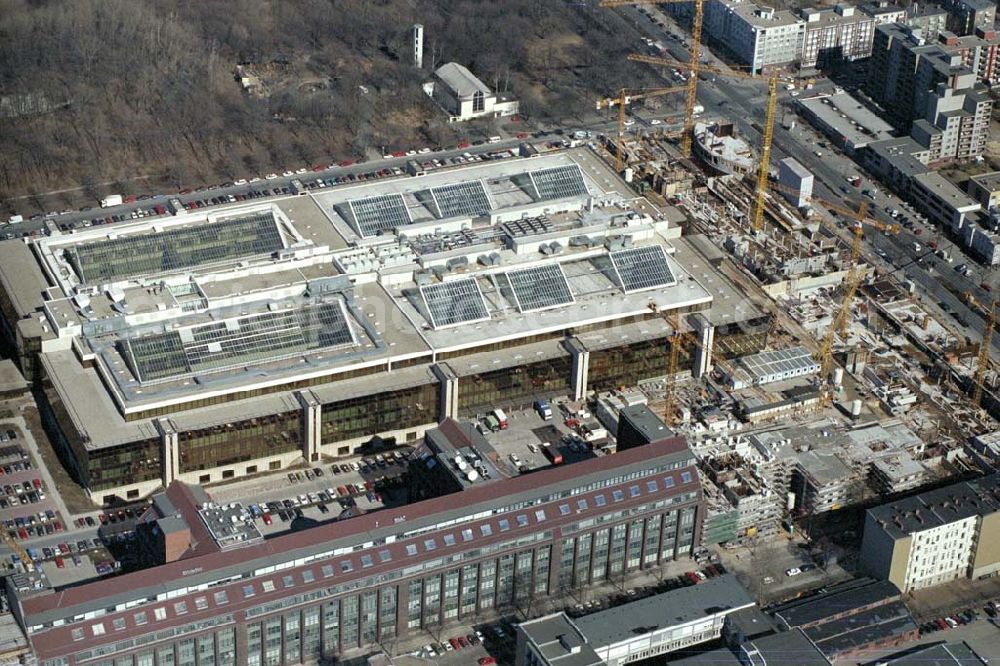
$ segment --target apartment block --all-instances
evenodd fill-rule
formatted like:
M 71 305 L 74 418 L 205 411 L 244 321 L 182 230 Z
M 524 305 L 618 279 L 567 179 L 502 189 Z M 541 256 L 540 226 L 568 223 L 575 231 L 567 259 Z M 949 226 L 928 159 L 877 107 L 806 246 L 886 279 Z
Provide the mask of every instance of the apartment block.
M 1000 172 L 995 171 L 974 176 L 970 178 L 967 186 L 969 195 L 976 199 L 985 210 L 988 210 L 1000 207 Z
M 876 2 L 859 5 L 859 9 L 866 14 L 871 16 L 876 26 L 885 24 L 900 23 L 906 20 L 907 13 L 905 8 L 899 5 L 888 2 L 888 0 L 879 0 Z
M 705 31 L 716 40 L 722 43 L 755 73 L 776 67 L 786 67 L 796 63 L 801 59 L 806 23 L 790 11 L 776 9 L 742 0 L 714 0 L 705 6 Z
M 948 12 L 947 29 L 959 35 L 973 35 L 977 28 L 992 30 L 996 19 L 996 4 L 991 0 L 937 0 L 941 7 Z
M 904 593 L 941 584 L 964 577 L 977 578 L 995 575 L 1000 568 L 1000 475 L 994 475 L 937 489 L 867 510 L 861 556 L 862 565 L 870 574 L 893 583 Z
M 822 67 L 841 60 L 851 61 L 870 57 L 872 50 L 875 22 L 874 18 L 850 5 L 840 3 L 828 9 L 803 9 L 801 15 L 806 24 L 801 59 L 801 67 Z

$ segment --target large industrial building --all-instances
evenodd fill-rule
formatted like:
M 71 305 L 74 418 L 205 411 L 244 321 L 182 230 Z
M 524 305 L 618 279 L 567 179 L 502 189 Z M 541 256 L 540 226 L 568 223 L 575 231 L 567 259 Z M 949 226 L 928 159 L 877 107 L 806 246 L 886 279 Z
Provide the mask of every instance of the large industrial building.
M 294 463 L 351 454 L 373 438 L 412 442 L 444 418 L 468 416 L 499 406 L 529 405 L 537 396 L 575 398 L 666 374 L 670 334 L 662 313 L 678 310 L 703 343 L 684 357 L 698 374 L 709 367 L 713 345 L 734 355 L 760 351 L 768 334 L 758 312 L 648 202 L 635 196 L 586 149 L 526 158 L 508 158 L 457 169 L 323 190 L 263 203 L 241 204 L 205 214 L 193 211 L 63 234 L 52 224 L 50 236 L 0 243 L 0 300 L 5 330 L 25 374 L 44 389 L 46 421 L 72 471 L 97 504 L 146 496 L 175 480 L 204 484 L 283 469 Z
M 689 556 L 700 541 L 702 496 L 694 457 L 683 438 L 671 437 L 635 449 L 509 477 L 464 479 L 459 489 L 402 506 L 326 523 L 263 540 L 252 523 L 241 529 L 239 505 L 215 506 L 200 488 L 174 482 L 142 519 L 153 534 L 163 534 L 163 550 L 180 558 L 153 568 L 57 590 L 17 592 L 14 610 L 42 666 L 72 666 L 85 663 L 103 666 L 282 664 L 331 659 L 349 651 L 497 611 L 508 613 L 544 599 Z M 468 465 L 488 453 L 461 446 L 462 434 L 447 424 L 432 440 L 451 443 L 438 457 L 422 459 L 428 468 L 450 466 L 456 451 Z M 734 603 L 728 592 L 710 605 Z

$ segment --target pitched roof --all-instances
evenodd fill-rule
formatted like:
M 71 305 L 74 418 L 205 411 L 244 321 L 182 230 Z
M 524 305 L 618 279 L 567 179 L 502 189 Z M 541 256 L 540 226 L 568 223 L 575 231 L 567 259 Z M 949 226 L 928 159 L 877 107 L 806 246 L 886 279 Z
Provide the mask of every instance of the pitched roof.
M 455 95 L 460 98 L 470 97 L 476 92 L 481 92 L 485 95 L 491 94 L 491 90 L 465 67 L 457 63 L 451 62 L 443 65 L 436 70 L 435 75 L 452 90 Z

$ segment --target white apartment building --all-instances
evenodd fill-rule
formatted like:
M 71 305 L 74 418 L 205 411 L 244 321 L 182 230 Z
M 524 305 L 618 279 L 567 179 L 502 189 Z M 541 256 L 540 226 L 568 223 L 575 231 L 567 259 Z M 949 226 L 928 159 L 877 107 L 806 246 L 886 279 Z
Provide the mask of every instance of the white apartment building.
M 871 56 L 875 27 L 878 22 L 873 14 L 842 3 L 828 9 L 804 9 L 800 16 L 786 10 L 779 10 L 746 0 L 712 0 L 705 5 L 704 31 L 726 47 L 756 73 L 769 68 L 795 66 L 811 68 L 842 59 L 851 61 Z M 878 6 L 870 11 L 878 12 L 881 18 L 896 16 L 891 6 Z
M 705 6 L 705 30 L 713 37 L 727 46 L 740 60 L 749 65 L 754 73 L 774 67 L 785 67 L 798 62 L 801 56 L 805 27 L 804 21 L 789 11 L 776 9 L 741 0 L 714 0 Z
M 904 593 L 945 583 L 961 578 L 981 578 L 996 575 L 1000 569 L 1000 476 L 995 474 L 930 491 L 867 510 L 861 553 L 861 565 L 872 575 L 893 583 Z
M 904 578 L 905 589 L 910 590 L 929 587 L 960 578 L 965 576 L 971 560 L 978 516 L 973 515 L 958 521 L 912 533 L 911 555 L 907 562 Z
M 841 60 L 853 61 L 871 56 L 874 35 L 875 21 L 872 16 L 856 10 L 853 6 L 841 3 L 832 8 L 822 9 L 803 9 L 801 13 L 806 24 L 801 59 L 802 68 L 814 67 Z

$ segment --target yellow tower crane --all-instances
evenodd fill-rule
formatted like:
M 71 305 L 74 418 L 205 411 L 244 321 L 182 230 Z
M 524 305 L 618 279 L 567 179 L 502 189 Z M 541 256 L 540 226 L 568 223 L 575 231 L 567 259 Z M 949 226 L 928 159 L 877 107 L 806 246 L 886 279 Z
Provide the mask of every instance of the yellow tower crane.
M 691 74 L 686 87 L 687 94 L 684 121 L 684 132 L 682 136 L 681 150 L 684 157 L 690 157 L 691 151 L 694 122 L 694 111 L 697 100 L 697 88 L 703 16 L 703 0 L 694 0 L 694 15 L 692 23 L 692 30 L 690 59 L 687 68 Z M 613 8 L 627 5 L 648 4 L 668 4 L 678 2 L 685 2 L 689 0 L 601 0 L 600 7 Z
M 849 263 L 850 269 L 844 284 L 844 295 L 831 326 L 826 331 L 815 357 L 821 367 L 821 381 L 826 383 L 833 368 L 833 346 L 838 335 L 843 336 L 846 332 L 852 300 L 866 273 L 859 265 L 865 225 L 871 226 L 885 233 L 899 233 L 899 226 L 894 224 L 885 224 L 876 220 L 866 217 L 867 209 L 863 202 L 858 212 L 843 208 L 855 219 L 855 224 L 850 227 L 853 235 Z M 828 404 L 832 397 L 829 391 L 823 391 L 823 401 Z
M 760 165 L 758 170 L 756 195 L 751 215 L 751 227 L 754 232 L 763 230 L 764 213 L 769 176 L 769 166 L 779 80 L 786 78 L 773 73 L 766 79 L 768 84 L 768 100 L 762 134 Z M 759 80 L 760 78 L 750 73 L 707 66 L 697 65 L 693 70 L 695 80 L 699 71 L 711 72 L 720 76 Z M 690 65 L 657 57 L 633 54 L 628 56 L 629 60 L 655 65 L 687 69 L 692 69 Z
M 616 171 L 620 173 L 624 169 L 625 138 L 625 107 L 635 101 L 646 99 L 687 90 L 683 87 L 669 87 L 638 90 L 630 90 L 622 88 L 616 97 L 598 100 L 595 107 L 599 110 L 618 106 L 618 128 L 616 150 Z
M 985 377 L 989 365 L 990 357 L 990 350 L 992 343 L 992 337 L 996 323 L 996 313 L 997 301 L 995 298 L 989 306 L 989 310 L 978 355 L 977 364 L 974 379 L 974 385 L 972 399 L 974 407 L 978 409 L 981 403 Z

